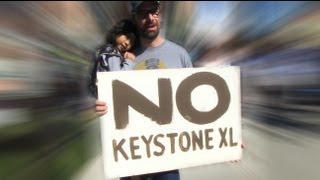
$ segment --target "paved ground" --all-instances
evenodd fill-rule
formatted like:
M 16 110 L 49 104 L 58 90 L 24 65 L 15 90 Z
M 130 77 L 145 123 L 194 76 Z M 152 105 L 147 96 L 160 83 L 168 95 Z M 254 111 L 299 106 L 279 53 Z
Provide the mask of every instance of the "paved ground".
M 320 133 L 313 133 L 296 129 L 286 129 L 259 123 L 253 120 L 243 119 L 243 136 L 245 147 L 242 162 L 232 163 L 223 163 L 180 170 L 181 174 L 181 180 L 213 180 L 217 179 L 222 180 L 284 180 L 288 179 L 293 180 L 320 180 L 320 174 L 319 166 L 320 158 Z M 88 180 L 92 179 L 97 180 L 105 180 L 103 176 L 102 160 L 100 155 L 85 166 L 82 171 L 75 175 L 73 180 Z

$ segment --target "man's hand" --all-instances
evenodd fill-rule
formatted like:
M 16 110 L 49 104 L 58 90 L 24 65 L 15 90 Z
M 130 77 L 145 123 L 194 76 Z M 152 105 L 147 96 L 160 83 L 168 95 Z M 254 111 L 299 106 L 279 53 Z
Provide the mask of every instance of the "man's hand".
M 101 116 L 107 113 L 108 112 L 108 108 L 106 104 L 106 102 L 102 101 L 96 100 L 96 112 L 98 116 Z

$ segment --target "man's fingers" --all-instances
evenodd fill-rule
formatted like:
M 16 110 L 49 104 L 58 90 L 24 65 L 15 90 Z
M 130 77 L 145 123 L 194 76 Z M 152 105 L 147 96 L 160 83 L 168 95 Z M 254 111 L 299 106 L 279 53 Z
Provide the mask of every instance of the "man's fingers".
M 107 113 L 108 112 L 108 108 L 106 104 L 106 102 L 102 101 L 96 100 L 96 112 L 98 116 L 101 116 Z
M 103 111 L 107 111 L 107 106 L 106 105 L 104 106 L 96 106 L 96 111 L 100 111 L 98 112 Z

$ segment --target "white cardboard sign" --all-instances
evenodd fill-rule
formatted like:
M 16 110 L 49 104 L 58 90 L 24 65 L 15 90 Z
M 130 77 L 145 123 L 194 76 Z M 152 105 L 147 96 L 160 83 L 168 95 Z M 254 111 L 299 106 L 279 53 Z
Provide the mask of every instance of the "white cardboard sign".
M 241 131 L 240 76 L 240 71 L 238 67 L 227 66 L 229 67 L 149 70 L 114 72 L 104 72 L 98 73 L 98 99 L 108 103 L 108 113 L 101 117 L 102 143 L 105 175 L 109 178 L 113 178 L 143 174 L 184 168 L 241 159 L 242 155 L 241 144 L 242 140 Z

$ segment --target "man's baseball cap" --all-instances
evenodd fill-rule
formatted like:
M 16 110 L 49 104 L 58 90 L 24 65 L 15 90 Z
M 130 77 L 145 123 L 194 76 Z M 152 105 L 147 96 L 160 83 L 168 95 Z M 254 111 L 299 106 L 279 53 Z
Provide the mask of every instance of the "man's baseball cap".
M 144 1 L 131 1 L 132 10 L 130 11 L 133 13 L 137 11 L 139 6 L 144 2 L 146 2 Z M 159 4 L 160 6 L 160 1 L 146 1 L 147 2 L 155 2 Z

